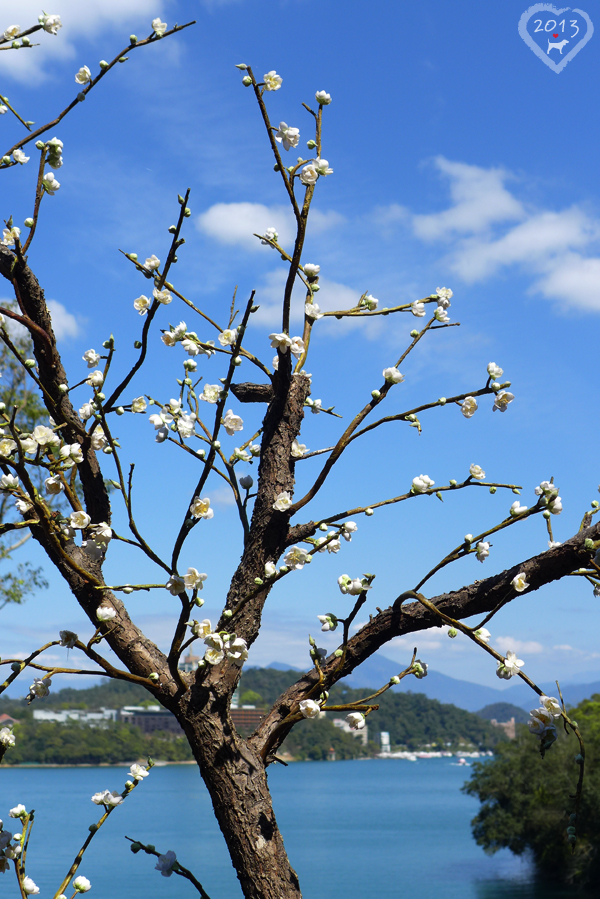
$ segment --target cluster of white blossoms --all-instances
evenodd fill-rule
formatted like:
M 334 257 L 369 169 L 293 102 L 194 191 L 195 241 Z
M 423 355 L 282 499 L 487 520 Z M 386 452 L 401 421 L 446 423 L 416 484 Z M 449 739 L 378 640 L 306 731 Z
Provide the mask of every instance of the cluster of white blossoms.
M 512 651 L 508 651 L 505 659 L 497 662 L 497 669 L 496 673 L 499 678 L 507 680 L 519 674 L 519 670 L 525 664 L 523 660 L 517 658 L 516 653 Z
M 302 168 L 299 175 L 301 183 L 308 187 L 316 184 L 319 177 L 324 177 L 333 173 L 333 169 L 330 168 L 328 160 L 319 157 L 314 159 Z
M 0 730 L 0 745 L 7 748 L 11 747 L 15 745 L 15 737 L 10 727 L 2 727 Z
M 91 798 L 92 802 L 97 805 L 103 805 L 107 809 L 116 807 L 122 803 L 124 798 L 122 794 L 116 791 L 105 790 L 94 794 Z
M 546 507 L 545 517 L 548 517 L 547 512 L 554 514 L 560 514 L 562 511 L 562 501 L 558 489 L 555 485 L 548 481 L 542 481 L 540 485 L 534 489 L 535 494 L 540 497 L 539 504 Z
M 368 582 L 367 578 L 351 578 L 345 574 L 338 578 L 338 585 L 342 594 L 354 595 L 358 595 L 372 588 Z
M 202 590 L 204 582 L 207 578 L 207 573 L 201 573 L 193 567 L 189 567 L 186 574 L 182 577 L 173 573 L 164 587 L 173 595 L 177 595 L 181 594 L 186 590 Z
M 14 861 L 18 860 L 22 852 L 23 836 L 22 832 L 14 834 L 3 828 L 3 823 L 0 819 L 0 873 L 6 872 L 10 867 L 10 861 Z M 26 822 L 27 813 L 24 805 L 19 805 L 9 811 L 9 817 L 18 818 L 22 820 L 24 826 Z M 40 891 L 29 877 L 24 879 L 29 881 L 27 890 L 24 885 L 24 891 L 27 893 L 36 893 Z
M 156 442 L 161 443 L 167 439 L 170 425 L 171 427 L 175 422 L 174 427 L 183 440 L 189 438 L 195 434 L 196 413 L 192 412 L 188 412 L 184 409 L 181 401 L 175 398 L 171 398 L 169 404 L 160 408 L 160 411 L 149 416 L 149 421 L 153 424 L 156 431 Z
M 561 717 L 561 708 L 560 704 L 556 698 L 540 695 L 540 707 L 530 711 L 530 719 L 528 722 L 528 726 L 531 733 L 540 739 L 541 743 L 541 747 L 543 751 L 550 747 L 556 740 L 558 736 L 556 726 L 552 720 Z
M 284 355 L 289 351 L 298 359 L 304 351 L 304 340 L 299 336 L 291 338 L 287 333 L 271 333 L 269 337 L 271 347 L 275 348 Z
M 411 487 L 411 493 L 416 494 L 421 494 L 432 488 L 435 483 L 433 480 L 426 475 L 422 474 L 413 479 Z
M 213 632 L 212 625 L 208 618 L 200 622 L 196 620 L 187 623 L 194 637 L 202 638 L 207 648 L 203 658 L 206 663 L 214 666 L 221 663 L 226 658 L 236 666 L 241 667 L 248 658 L 248 650 L 246 641 L 241 637 L 223 632 Z

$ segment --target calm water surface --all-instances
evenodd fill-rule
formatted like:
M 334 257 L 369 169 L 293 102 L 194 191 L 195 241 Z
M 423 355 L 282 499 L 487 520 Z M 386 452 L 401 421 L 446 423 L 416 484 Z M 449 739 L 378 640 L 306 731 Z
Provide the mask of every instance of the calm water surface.
M 306 899 L 388 899 L 412 896 L 424 899 L 518 899 L 564 899 L 577 895 L 571 890 L 536 889 L 530 882 L 528 865 L 504 851 L 488 858 L 472 839 L 469 824 L 480 803 L 459 791 L 469 772 L 448 759 L 429 759 L 413 763 L 401 760 L 294 763 L 288 767 L 272 766 L 269 778 L 279 822 L 291 860 L 298 873 Z M 213 815 L 210 801 L 194 766 L 159 766 L 113 814 L 92 842 L 79 872 L 92 880 L 92 897 L 111 899 L 183 899 L 199 895 L 191 885 L 179 877 L 164 878 L 154 870 L 155 858 L 142 853 L 133 856 L 124 835 L 155 845 L 161 853 L 173 848 L 180 862 L 192 870 L 213 899 L 241 899 L 241 892 Z M 7 810 L 19 802 L 37 810 L 26 870 L 40 888 L 40 899 L 53 894 L 85 838 L 88 826 L 99 818 L 98 809 L 90 801 L 91 794 L 104 789 L 122 789 L 127 768 L 0 769 L 0 815 L 8 829 L 16 830 Z M 17 896 L 13 873 L 0 876 L 0 896 Z

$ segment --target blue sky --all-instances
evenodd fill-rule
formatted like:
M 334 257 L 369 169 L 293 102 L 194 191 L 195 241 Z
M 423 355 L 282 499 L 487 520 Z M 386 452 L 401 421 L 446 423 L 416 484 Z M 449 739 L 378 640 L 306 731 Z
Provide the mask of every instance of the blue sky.
M 250 63 L 258 76 L 274 68 L 283 78 L 282 89 L 266 97 L 272 121 L 301 128 L 300 151 L 311 136 L 309 115 L 300 107 L 323 88 L 334 98 L 325 111 L 323 154 L 335 172 L 318 183 L 304 261 L 321 264 L 320 305 L 326 309 L 349 307 L 367 290 L 385 307 L 418 300 L 444 284 L 455 291 L 449 315 L 462 326 L 434 332 L 402 366 L 405 382 L 392 390 L 385 413 L 484 386 L 488 361 L 502 366 L 517 398 L 504 415 L 492 413 L 489 399 L 469 421 L 454 405 L 422 415 L 423 433 L 394 423 L 354 445 L 307 512 L 315 518 L 403 493 L 417 474 L 426 473 L 439 485 L 465 477 L 472 461 L 482 466 L 491 480 L 523 484 L 521 503 L 532 506 L 536 484 L 554 475 L 565 511 L 553 521 L 557 541 L 573 535 L 599 486 L 595 376 L 600 306 L 600 193 L 597 172 L 599 36 L 595 35 L 558 76 L 539 60 L 516 32 L 525 3 L 452 5 L 424 0 L 419 5 L 321 1 L 313 11 L 292 0 L 270 3 L 266 15 L 244 2 L 63 2 L 47 12 L 61 14 L 65 27 L 34 50 L 0 54 L 1 90 L 26 118 L 47 122 L 75 96 L 75 71 L 115 56 L 132 32 L 145 37 L 155 15 L 171 24 L 196 19 L 194 28 L 129 55 L 53 133 L 65 143 L 60 192 L 46 199 L 29 260 L 50 299 L 71 384 L 87 373 L 81 354 L 114 333 L 117 341 L 116 373 L 127 370 L 142 323 L 131 304 L 149 286 L 117 249 L 165 258 L 179 194 L 191 187 L 191 213 L 174 278 L 178 289 L 223 324 L 236 284 L 241 302 L 256 288 L 260 308 L 248 333 L 248 347 L 270 365 L 269 331 L 281 329 L 276 315 L 286 266 L 251 234 L 274 224 L 285 246 L 292 244 L 291 220 L 255 103 L 234 64 Z M 307 633 L 317 634 L 316 614 L 348 610 L 335 582 L 339 574 L 377 573 L 368 611 L 386 606 L 464 538 L 504 518 L 515 496 L 474 489 L 439 500 L 425 496 L 358 520 L 359 531 L 337 556 L 317 556 L 311 567 L 287 577 L 272 595 L 250 662 L 306 664 Z M 572 578 L 509 605 L 491 626 L 496 647 L 517 650 L 533 679 L 589 680 L 600 677 L 598 601 L 584 584 Z M 349 324 L 325 318 L 316 324 L 307 368 L 313 375 L 312 395 L 349 419 L 381 382 L 381 370 L 397 361 L 417 320 L 405 314 Z M 136 515 L 150 541 L 165 553 L 191 496 L 198 469 L 172 445 L 156 445 L 148 417 L 123 416 L 116 425 L 126 462 L 137 459 Z M 216 477 L 208 486 L 216 517 L 195 530 L 182 561 L 207 572 L 205 613 L 215 620 L 242 546 L 235 513 Z M 65 626 L 88 634 L 89 626 L 58 579 L 48 571 L 52 587 L 19 609 L 3 609 L 2 656 L 26 651 Z M 469 557 L 433 579 L 429 594 L 458 587 L 546 549 L 547 536 L 537 517 L 497 537 L 484 565 Z M 493 662 L 462 640 L 435 631 L 418 638 L 420 656 L 447 675 L 499 686 Z M 146 391 L 164 401 L 175 395 L 184 353 L 164 347 L 155 331 L 149 372 L 135 381 L 129 399 Z M 132 615 L 163 646 L 177 612 L 177 602 L 164 591 L 132 597 Z M 29 164 L 4 174 L 1 215 L 21 223 L 32 211 L 36 150 Z M 112 543 L 105 571 L 113 583 L 162 580 L 155 568 Z M 343 423 L 331 417 L 308 415 L 301 439 L 311 449 L 330 445 Z M 3 25 L 33 23 L 39 11 L 30 0 L 6 0 Z M 175 302 L 158 313 L 158 328 L 183 320 L 204 339 L 216 338 Z M 296 497 L 303 494 L 320 468 L 319 457 L 298 464 Z M 259 425 L 258 409 L 233 403 L 248 438 Z M 404 666 L 414 643 L 400 639 L 383 651 Z M 7 114 L 0 119 L 3 144 L 10 147 L 20 132 Z M 209 384 L 225 374 L 215 357 L 198 365 Z M 299 334 L 302 297 L 297 297 L 292 331 Z M 600 18 L 596 2 L 585 5 L 592 22 Z M 124 533 L 122 514 L 116 507 L 114 526 Z M 79 387 L 74 399 L 83 403 L 89 394 Z M 241 380 L 253 378 L 251 368 L 241 367 Z M 230 452 L 238 440 L 224 437 Z

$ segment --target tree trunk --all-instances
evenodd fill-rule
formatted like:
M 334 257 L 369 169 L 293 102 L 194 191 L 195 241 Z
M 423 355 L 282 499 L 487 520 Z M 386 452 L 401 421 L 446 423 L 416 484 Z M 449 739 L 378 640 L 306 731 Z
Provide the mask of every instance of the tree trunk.
M 276 820 L 267 781 L 265 765 L 262 759 L 237 732 L 226 710 L 219 714 L 213 705 L 210 712 L 204 710 L 195 717 L 181 722 L 212 800 L 214 811 L 225 840 L 243 892 L 245 899 L 302 899 L 298 878 L 290 864 Z M 202 879 L 201 872 L 195 872 Z

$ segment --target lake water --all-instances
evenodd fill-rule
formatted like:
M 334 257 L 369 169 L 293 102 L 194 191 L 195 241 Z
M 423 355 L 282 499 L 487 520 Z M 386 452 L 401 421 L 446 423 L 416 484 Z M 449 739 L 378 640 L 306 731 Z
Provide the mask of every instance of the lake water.
M 469 824 L 480 804 L 459 791 L 470 771 L 446 758 L 418 761 L 392 760 L 293 763 L 286 768 L 277 765 L 270 767 L 270 782 L 278 818 L 290 858 L 299 875 L 305 899 L 402 899 L 408 895 L 424 899 L 531 899 L 561 899 L 575 895 L 574 891 L 533 887 L 527 864 L 504 851 L 488 858 L 473 841 Z M 191 884 L 179 877 L 163 878 L 154 868 L 156 859 L 141 852 L 133 856 L 124 835 L 155 845 L 159 851 L 175 850 L 179 861 L 192 870 L 213 899 L 241 899 L 241 894 L 207 795 L 195 766 L 159 766 L 112 815 L 92 842 L 79 872 L 92 881 L 92 897 L 111 899 L 180 899 L 199 895 Z M 98 790 L 122 790 L 127 768 L 0 768 L 0 815 L 7 829 L 17 831 L 7 810 L 20 802 L 37 811 L 29 850 L 27 872 L 40 888 L 40 899 L 52 896 L 86 836 L 88 826 L 100 817 L 89 797 Z M 0 875 L 0 896 L 17 896 L 13 873 Z

